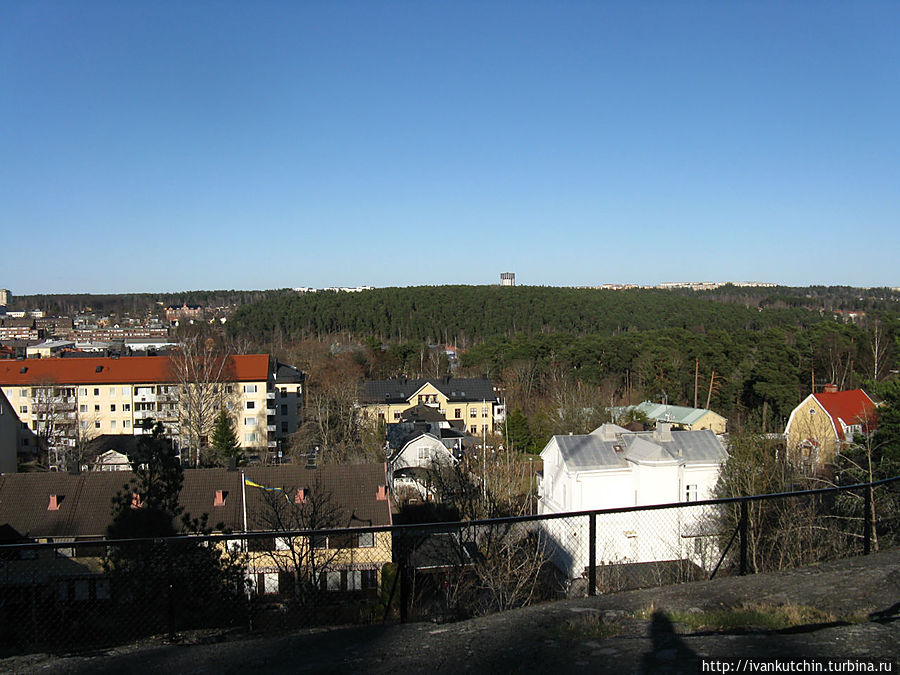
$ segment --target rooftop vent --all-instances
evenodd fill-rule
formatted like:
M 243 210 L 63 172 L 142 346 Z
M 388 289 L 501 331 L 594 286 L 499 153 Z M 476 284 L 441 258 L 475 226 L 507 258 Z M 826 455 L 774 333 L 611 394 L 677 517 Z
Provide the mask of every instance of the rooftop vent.
M 617 444 L 613 446 L 613 448 L 616 453 L 620 453 L 623 452 L 623 449 L 621 445 Z
M 97 365 L 95 369 L 96 374 L 97 373 L 101 373 L 103 369 L 103 366 L 101 365 Z
M 21 368 L 20 366 L 20 374 L 22 374 L 26 373 L 28 369 L 26 366 L 22 366 Z

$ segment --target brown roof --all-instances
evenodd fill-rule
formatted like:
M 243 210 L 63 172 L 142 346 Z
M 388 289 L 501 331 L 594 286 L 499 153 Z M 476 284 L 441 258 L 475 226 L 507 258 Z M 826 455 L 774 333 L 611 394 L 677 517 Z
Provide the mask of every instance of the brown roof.
M 222 523 L 226 529 L 237 532 L 243 531 L 243 514 L 241 482 L 242 471 L 253 482 L 269 488 L 283 488 L 293 496 L 297 488 L 311 489 L 318 479 L 342 510 L 339 522 L 353 525 L 358 527 L 366 525 L 380 526 L 392 524 L 389 501 L 377 498 L 378 489 L 385 487 L 385 466 L 381 464 L 367 465 L 329 465 L 310 470 L 302 466 L 252 467 L 236 471 L 221 469 L 185 469 L 181 503 L 193 518 L 208 513 L 211 528 Z M 0 475 L 0 526 L 9 525 L 22 535 L 31 538 L 66 538 L 104 535 L 112 517 L 112 499 L 132 477 L 131 472 L 88 472 L 75 475 L 64 473 L 51 472 Z M 248 529 L 258 531 L 264 528 L 259 516 L 265 507 L 264 490 L 247 486 Z M 225 491 L 225 505 L 213 506 L 217 490 Z M 59 510 L 48 510 L 51 495 L 58 495 Z
M 119 358 L 99 357 L 72 359 L 57 358 L 41 359 L 30 359 L 0 362 L 0 386 L 17 386 L 35 384 L 71 384 L 165 383 L 174 381 L 169 358 L 164 356 L 140 356 Z M 232 373 L 235 381 L 264 381 L 268 379 L 269 357 L 264 354 L 228 356 L 227 372 Z

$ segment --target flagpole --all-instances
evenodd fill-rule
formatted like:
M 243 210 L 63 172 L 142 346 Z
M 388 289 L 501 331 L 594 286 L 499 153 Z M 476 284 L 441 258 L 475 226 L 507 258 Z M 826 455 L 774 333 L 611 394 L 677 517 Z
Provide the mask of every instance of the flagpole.
M 243 471 L 241 472 L 242 500 L 243 522 L 243 530 L 246 535 L 247 532 L 247 518 L 246 495 L 246 479 Z M 246 543 L 246 536 L 245 538 L 244 538 Z
M 249 553 L 249 543 L 247 537 L 247 516 L 246 493 L 246 479 L 243 471 L 241 471 L 242 505 L 244 538 L 243 536 L 244 551 L 246 563 L 246 571 L 248 584 L 247 587 L 247 594 L 248 602 L 250 601 L 252 592 L 251 588 L 252 580 Z M 252 620 L 252 611 L 250 615 Z

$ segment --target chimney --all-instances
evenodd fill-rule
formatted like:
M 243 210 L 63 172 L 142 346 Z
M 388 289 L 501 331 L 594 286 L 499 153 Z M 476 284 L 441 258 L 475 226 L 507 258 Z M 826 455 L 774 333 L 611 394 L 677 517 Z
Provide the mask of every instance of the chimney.
M 386 501 L 388 497 L 387 496 L 387 487 L 381 485 L 377 487 L 376 494 L 376 500 L 381 501 Z
M 215 494 L 214 502 L 213 507 L 220 507 L 225 505 L 228 492 L 223 490 L 216 490 Z
M 48 511 L 59 511 L 59 504 L 63 497 L 62 495 L 51 494 L 49 497 Z
M 824 392 L 827 393 L 837 393 L 838 389 L 837 385 L 833 383 L 829 383 L 824 386 Z
M 294 499 L 294 503 L 298 505 L 305 503 L 306 499 L 306 491 L 302 488 L 298 488 L 295 495 Z
M 671 423 L 667 422 L 658 421 L 656 427 L 654 434 L 654 440 L 661 441 L 672 441 L 671 428 Z
M 141 495 L 137 493 L 132 493 L 131 509 L 140 509 L 143 505 Z

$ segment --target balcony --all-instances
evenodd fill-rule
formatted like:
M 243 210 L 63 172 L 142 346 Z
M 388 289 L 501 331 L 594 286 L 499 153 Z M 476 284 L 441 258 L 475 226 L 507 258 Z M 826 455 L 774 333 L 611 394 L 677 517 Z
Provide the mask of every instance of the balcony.
M 266 411 L 266 415 L 269 416 L 275 416 L 276 414 L 276 409 L 274 408 L 267 408 Z
M 272 432 L 276 431 L 276 425 L 272 424 L 274 425 L 267 425 L 266 429 L 267 429 L 268 432 Z
M 134 412 L 133 415 L 134 419 L 140 420 L 147 419 L 155 419 L 161 416 L 158 411 L 150 410 L 140 410 Z
M 272 400 L 276 398 L 276 392 L 267 392 L 266 394 L 266 398 L 270 400 Z
M 268 441 L 267 443 L 267 447 L 270 448 L 276 448 L 277 446 L 277 441 Z
M 136 402 L 157 402 L 159 399 L 157 394 L 151 394 L 135 394 L 133 401 Z

